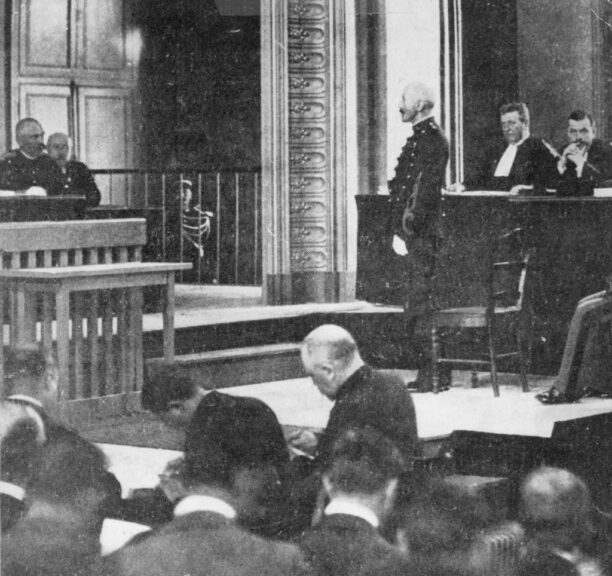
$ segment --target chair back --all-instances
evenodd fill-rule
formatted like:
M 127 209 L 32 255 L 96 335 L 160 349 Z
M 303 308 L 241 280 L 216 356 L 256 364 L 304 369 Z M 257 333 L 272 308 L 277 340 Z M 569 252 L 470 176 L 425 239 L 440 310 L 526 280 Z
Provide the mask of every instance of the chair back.
M 487 308 L 490 314 L 505 310 L 521 311 L 524 305 L 527 271 L 531 254 L 530 250 L 525 249 L 523 228 L 516 228 L 496 238 L 490 254 L 489 276 L 487 280 L 487 291 L 488 295 Z

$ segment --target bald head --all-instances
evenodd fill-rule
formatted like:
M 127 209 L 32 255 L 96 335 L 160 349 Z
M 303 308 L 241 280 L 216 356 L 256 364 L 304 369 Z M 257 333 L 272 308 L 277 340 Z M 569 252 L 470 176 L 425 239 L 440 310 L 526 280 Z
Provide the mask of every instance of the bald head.
M 349 378 L 351 374 L 364 364 L 359 353 L 355 340 L 350 333 L 340 326 L 329 324 L 318 327 L 307 335 L 303 342 L 302 349 L 302 361 L 306 371 L 322 394 L 333 399 L 341 385 Z
M 413 124 L 430 116 L 435 103 L 435 99 L 433 91 L 430 87 L 422 83 L 416 82 L 407 83 L 402 92 L 402 99 L 400 103 L 400 111 L 403 122 L 411 122 Z
M 57 132 L 50 135 L 47 141 L 47 148 L 49 156 L 55 160 L 60 166 L 64 166 L 68 160 L 70 153 L 70 140 L 67 134 L 59 132 Z

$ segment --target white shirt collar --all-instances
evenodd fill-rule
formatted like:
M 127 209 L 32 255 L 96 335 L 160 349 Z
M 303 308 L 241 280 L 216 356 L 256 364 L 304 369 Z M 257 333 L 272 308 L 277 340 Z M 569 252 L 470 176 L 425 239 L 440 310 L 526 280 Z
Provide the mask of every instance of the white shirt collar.
M 194 512 L 204 511 L 217 513 L 228 519 L 232 520 L 236 518 L 237 514 L 233 507 L 223 500 L 211 496 L 199 495 L 189 495 L 180 501 L 175 507 L 174 512 L 174 517 L 182 516 Z
M 25 497 L 25 489 L 15 484 L 3 481 L 0 481 L 0 493 L 10 496 L 18 500 L 23 501 Z
M 324 514 L 328 516 L 336 514 L 341 514 L 353 516 L 363 519 L 375 528 L 378 528 L 380 523 L 378 518 L 372 510 L 361 504 L 340 498 L 336 498 L 329 503 L 324 510 Z

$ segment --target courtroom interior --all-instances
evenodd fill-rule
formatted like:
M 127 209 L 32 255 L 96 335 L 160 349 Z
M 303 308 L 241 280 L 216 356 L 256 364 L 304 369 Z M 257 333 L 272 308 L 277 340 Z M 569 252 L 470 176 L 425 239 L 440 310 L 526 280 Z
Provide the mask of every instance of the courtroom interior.
M 612 2 L 602 0 L 0 0 L 0 329 L 0 562 L 3 574 L 120 576 L 206 574 L 445 574 L 470 575 L 612 574 Z

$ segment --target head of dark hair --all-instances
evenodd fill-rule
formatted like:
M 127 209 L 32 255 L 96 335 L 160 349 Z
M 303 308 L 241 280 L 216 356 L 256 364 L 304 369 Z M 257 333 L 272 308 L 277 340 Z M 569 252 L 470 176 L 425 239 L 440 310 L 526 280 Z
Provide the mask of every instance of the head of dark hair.
M 211 392 L 202 399 L 186 435 L 185 450 L 185 478 L 188 483 L 210 485 L 226 488 L 230 488 L 234 472 L 241 469 L 254 469 L 267 466 L 282 467 L 289 461 L 288 452 L 282 429 L 273 411 L 263 402 L 253 398 L 232 396 L 215 392 Z
M 38 349 L 6 349 L 5 354 L 4 374 L 6 385 L 6 392 L 7 396 L 12 395 L 12 384 L 19 378 L 27 377 L 39 382 L 43 377 L 47 368 L 47 360 L 43 352 Z
M 588 119 L 592 127 L 593 125 L 593 118 L 591 114 L 583 110 L 578 109 L 573 111 L 572 111 L 568 117 L 568 120 L 576 121 L 580 121 L 586 119 Z
M 27 490 L 31 497 L 54 503 L 70 505 L 75 503 L 77 498 L 86 490 L 93 489 L 105 494 L 107 487 L 107 464 L 105 456 L 97 446 L 81 437 L 78 433 L 66 428 L 62 428 L 49 439 L 36 462 Z
M 415 498 L 400 503 L 398 517 L 400 530 L 403 531 L 408 541 L 411 553 L 417 558 L 433 560 L 443 554 L 453 554 L 469 548 L 478 534 L 493 521 L 493 516 L 488 504 L 484 499 L 437 478 L 423 486 Z
M 141 395 L 141 401 L 143 408 L 156 413 L 166 412 L 169 408 L 169 404 L 174 401 L 179 401 L 188 399 L 194 396 L 198 387 L 188 376 L 180 372 L 177 366 L 173 364 L 156 364 L 146 368 L 146 372 Z
M 31 418 L 24 417 L 14 423 L 0 442 L 0 478 L 5 481 L 21 485 L 30 478 L 33 469 L 42 444 L 41 431 L 38 423 Z
M 500 116 L 510 113 L 515 112 L 519 113 L 519 118 L 523 123 L 528 124 L 530 119 L 529 115 L 529 111 L 527 105 L 522 102 L 513 102 L 502 105 L 499 112 Z
M 371 427 L 360 429 L 350 429 L 344 432 L 334 443 L 330 459 L 325 471 L 327 476 L 334 488 L 341 492 L 371 494 L 385 487 L 391 479 L 399 478 L 406 466 L 399 450 L 391 440 Z

